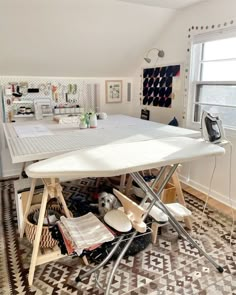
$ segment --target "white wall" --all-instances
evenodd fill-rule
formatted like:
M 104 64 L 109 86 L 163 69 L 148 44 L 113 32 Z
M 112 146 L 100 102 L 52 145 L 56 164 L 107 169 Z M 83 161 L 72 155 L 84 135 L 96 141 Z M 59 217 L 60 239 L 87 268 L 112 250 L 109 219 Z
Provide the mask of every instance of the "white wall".
M 235 18 L 236 16 L 236 0 L 211 0 L 179 12 L 162 33 L 154 46 L 165 50 L 165 57 L 158 62 L 161 64 L 166 64 L 178 62 L 188 65 L 188 56 L 187 51 L 189 39 L 188 36 L 189 32 L 189 28 L 194 27 L 194 32 L 211 31 L 214 24 L 214 29 L 220 24 L 221 28 L 230 26 L 233 20 L 236 26 Z M 182 175 L 185 179 L 189 178 L 189 183 L 203 191 L 208 192 L 210 177 L 213 169 L 214 163 L 213 159 L 204 160 L 186 165 L 182 168 Z M 148 107 L 151 111 L 151 118 L 155 121 L 166 123 L 175 115 L 182 125 L 185 125 L 185 119 L 184 89 L 188 86 L 184 84 L 185 72 L 183 68 L 181 73 L 182 79 L 182 88 L 175 100 L 172 108 L 168 109 L 153 107 Z M 217 165 L 212 185 L 212 195 L 221 200 L 228 203 L 229 165 L 230 161 L 229 156 L 229 148 L 227 148 L 227 152 L 225 156 L 217 159 Z M 141 107 L 138 96 L 140 89 L 140 81 L 141 67 L 136 72 L 136 88 L 137 98 L 136 103 L 137 109 L 134 113 L 138 115 Z M 232 180 L 236 174 L 236 156 L 235 151 L 236 139 L 229 137 L 233 144 L 232 167 Z M 232 181 L 232 195 L 235 208 L 236 206 L 236 182 Z M 205 28 L 201 30 L 201 25 Z M 206 25 L 209 28 L 206 30 Z
M 175 12 L 171 9 L 138 5 L 112 0 L 42 0 L 38 1 L 26 0 L 17 1 L 13 0 L 0 0 L 0 34 L 1 38 L 0 75 L 12 75 L 74 77 L 83 77 L 130 76 L 134 69 L 139 65 L 141 57 L 148 48 L 150 44 L 168 22 Z

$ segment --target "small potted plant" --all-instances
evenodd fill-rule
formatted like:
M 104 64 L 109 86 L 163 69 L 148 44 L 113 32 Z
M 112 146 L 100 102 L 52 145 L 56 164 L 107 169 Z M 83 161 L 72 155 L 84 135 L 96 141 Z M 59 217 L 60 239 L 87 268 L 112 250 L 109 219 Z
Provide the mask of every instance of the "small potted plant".
M 91 112 L 86 112 L 80 116 L 80 127 L 81 129 L 88 128 L 96 128 L 97 126 L 97 117 L 95 112 L 89 111 Z
M 87 128 L 87 117 L 86 112 L 84 115 L 83 113 L 80 117 L 80 123 L 79 127 L 80 129 L 84 129 Z

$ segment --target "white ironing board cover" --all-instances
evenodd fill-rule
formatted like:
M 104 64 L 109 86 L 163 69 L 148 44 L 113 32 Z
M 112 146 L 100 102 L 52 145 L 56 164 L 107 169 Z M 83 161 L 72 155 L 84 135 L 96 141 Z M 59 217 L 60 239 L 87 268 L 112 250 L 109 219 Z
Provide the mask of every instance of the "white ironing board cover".
M 207 156 L 219 155 L 224 154 L 225 150 L 217 145 L 208 143 L 202 140 L 193 139 L 185 137 L 173 137 L 169 138 L 165 138 L 132 143 L 125 143 L 113 145 L 112 144 L 78 150 L 35 163 L 27 167 L 26 172 L 29 177 L 36 178 L 59 178 L 63 176 L 80 178 L 87 177 L 110 177 L 139 171 L 147 169 L 151 169 L 173 164 L 181 163 L 201 158 Z

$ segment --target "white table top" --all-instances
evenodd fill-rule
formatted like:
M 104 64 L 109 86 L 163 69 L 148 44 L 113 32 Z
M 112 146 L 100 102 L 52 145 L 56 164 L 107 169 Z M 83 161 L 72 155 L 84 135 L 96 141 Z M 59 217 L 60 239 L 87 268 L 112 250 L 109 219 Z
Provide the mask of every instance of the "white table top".
M 184 137 L 171 137 L 145 141 L 115 144 L 111 144 L 83 149 L 57 156 L 31 165 L 26 168 L 26 172 L 28 176 L 33 178 L 68 177 L 74 178 L 87 177 L 108 177 L 160 167 L 168 165 L 176 164 L 199 159 L 203 157 L 224 154 L 225 150 L 221 147 L 217 145 L 208 143 L 201 139 L 195 139 Z
M 98 128 L 84 129 L 79 129 L 77 125 L 62 125 L 55 123 L 52 121 L 36 121 L 16 123 L 8 123 L 4 124 L 4 131 L 7 141 L 13 163 L 17 163 L 45 159 L 67 152 L 101 145 L 127 143 L 138 142 L 168 137 L 184 136 L 185 137 L 199 137 L 200 132 L 178 127 L 171 126 L 149 121 L 142 120 L 137 118 L 121 115 L 111 115 L 105 120 L 98 120 Z M 14 126 L 16 126 L 31 124 L 43 124 L 54 134 L 36 137 L 19 138 L 15 131 Z

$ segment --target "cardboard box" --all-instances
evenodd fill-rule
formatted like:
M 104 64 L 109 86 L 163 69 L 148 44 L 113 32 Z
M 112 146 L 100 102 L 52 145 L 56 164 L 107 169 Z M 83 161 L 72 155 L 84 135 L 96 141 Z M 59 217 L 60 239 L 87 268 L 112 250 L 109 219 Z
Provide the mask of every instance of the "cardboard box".
M 174 185 L 170 183 L 167 183 L 167 184 L 164 189 L 161 195 L 161 199 L 163 203 L 167 204 L 176 202 L 176 189 Z

